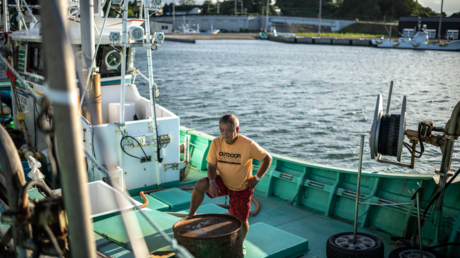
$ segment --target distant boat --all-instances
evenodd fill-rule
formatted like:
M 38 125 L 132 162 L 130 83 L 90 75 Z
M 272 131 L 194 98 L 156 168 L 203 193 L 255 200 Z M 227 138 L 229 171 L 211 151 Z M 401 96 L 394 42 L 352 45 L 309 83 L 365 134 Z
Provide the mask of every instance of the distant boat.
M 261 39 L 268 39 L 268 37 L 266 33 L 262 32 L 260 32 L 259 35 Z
M 428 40 L 428 33 L 425 24 L 422 29 L 415 34 L 413 38 L 405 38 L 403 37 L 399 38 L 397 42 L 381 40 L 372 40 L 372 44 L 380 48 L 391 48 L 408 49 L 429 50 L 460 51 L 460 40 L 444 43 L 430 43 Z
M 221 31 L 219 30 L 212 30 L 203 32 L 201 33 L 213 34 L 217 34 Z

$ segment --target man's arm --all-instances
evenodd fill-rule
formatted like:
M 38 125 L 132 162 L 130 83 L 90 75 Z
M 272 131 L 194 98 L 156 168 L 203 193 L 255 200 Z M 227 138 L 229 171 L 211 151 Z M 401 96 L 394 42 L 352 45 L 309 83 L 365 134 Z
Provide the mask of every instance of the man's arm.
M 272 159 L 271 155 L 267 153 L 267 154 L 264 158 L 262 163 L 257 174 L 256 175 L 251 177 L 246 181 L 248 187 L 253 188 L 256 186 L 259 181 L 257 181 L 256 177 L 262 178 L 267 171 L 271 164 L 272 160 Z
M 216 164 L 208 163 L 208 170 L 209 188 L 209 194 L 214 197 L 217 197 L 220 192 L 219 188 L 215 181 L 215 180 L 217 176 L 217 171 L 216 173 L 217 166 Z

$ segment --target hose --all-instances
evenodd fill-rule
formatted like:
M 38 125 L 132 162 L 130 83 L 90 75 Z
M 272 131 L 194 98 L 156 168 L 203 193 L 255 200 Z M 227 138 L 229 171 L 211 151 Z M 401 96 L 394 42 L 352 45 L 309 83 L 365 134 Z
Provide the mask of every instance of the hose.
M 31 187 L 34 186 L 41 189 L 47 196 L 48 197 L 52 197 L 52 194 L 46 186 L 45 184 L 39 181 L 31 180 L 33 181 L 29 181 L 22 189 L 21 194 L 21 198 L 18 200 L 20 201 L 19 206 L 23 208 L 23 209 L 27 208 L 28 204 L 28 199 L 29 197 L 28 192 Z
M 139 157 L 132 155 L 126 152 L 123 145 L 122 144 L 124 139 L 127 138 L 131 138 L 136 141 L 139 146 L 143 152 L 145 156 L 145 160 L 149 160 L 149 159 L 142 146 L 137 139 L 131 136 L 127 135 L 123 136 L 120 142 L 120 146 L 124 153 L 130 156 L 138 159 L 142 161 L 143 159 Z
M 256 204 L 256 208 L 254 212 L 253 211 L 253 216 L 256 216 L 260 210 L 260 204 L 252 195 L 251 200 Z M 159 188 L 161 189 L 157 189 L 141 192 L 140 193 L 140 194 L 142 197 L 141 193 L 146 194 L 148 194 L 165 190 L 169 189 L 171 188 Z M 178 187 L 179 189 L 184 190 L 192 190 L 195 188 L 193 187 Z M 229 208 L 229 205 L 219 204 L 216 205 L 227 209 Z
M 148 204 L 148 199 L 145 197 L 144 192 L 142 192 L 141 190 L 140 195 L 144 201 L 144 204 L 141 206 L 140 207 L 141 209 L 146 207 Z

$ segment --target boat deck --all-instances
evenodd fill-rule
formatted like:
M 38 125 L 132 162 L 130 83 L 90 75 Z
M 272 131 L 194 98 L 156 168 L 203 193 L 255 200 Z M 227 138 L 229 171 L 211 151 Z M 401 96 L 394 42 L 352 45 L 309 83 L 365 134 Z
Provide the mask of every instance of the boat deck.
M 267 197 L 261 196 L 256 193 L 255 197 L 259 202 L 261 207 L 259 213 L 255 216 L 250 215 L 249 220 L 250 227 L 249 230 L 252 234 L 257 232 L 251 232 L 251 225 L 261 222 L 301 237 L 307 239 L 309 243 L 309 252 L 299 257 L 306 257 L 311 258 L 316 257 L 321 258 L 326 257 L 326 242 L 331 235 L 343 232 L 353 232 L 353 223 L 349 221 L 325 217 L 316 212 L 303 209 L 287 204 L 282 200 L 275 197 Z M 377 236 L 383 241 L 385 249 L 385 257 L 387 257 L 392 250 L 397 248 L 394 242 L 390 240 L 390 236 L 386 233 L 376 230 L 368 228 L 362 228 L 358 227 L 358 232 L 368 233 Z M 202 205 L 209 204 L 225 204 L 225 197 L 220 197 L 212 199 L 206 196 Z M 255 206 L 252 202 L 252 211 L 255 211 Z M 248 249 L 248 254 L 251 252 Z

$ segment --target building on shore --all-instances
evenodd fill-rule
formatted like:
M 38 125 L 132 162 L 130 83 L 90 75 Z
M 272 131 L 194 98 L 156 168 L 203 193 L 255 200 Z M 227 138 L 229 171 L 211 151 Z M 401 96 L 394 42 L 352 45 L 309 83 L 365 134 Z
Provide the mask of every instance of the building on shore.
M 172 33 L 173 31 L 173 26 L 172 22 L 171 22 L 152 21 L 151 22 L 151 31 L 154 32 Z
M 441 39 L 459 39 L 460 23 L 460 17 L 442 17 L 441 31 Z M 401 36 L 408 37 L 413 37 L 417 31 L 419 21 L 419 17 L 400 17 L 398 30 Z M 421 22 L 421 26 L 426 25 L 429 39 L 438 39 L 438 34 L 440 17 L 420 17 Z

